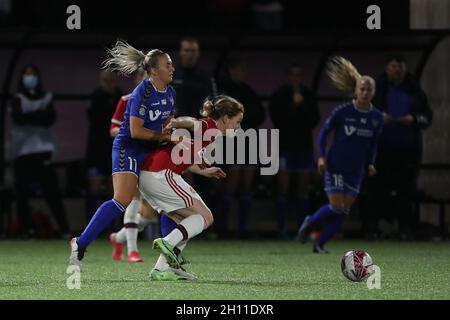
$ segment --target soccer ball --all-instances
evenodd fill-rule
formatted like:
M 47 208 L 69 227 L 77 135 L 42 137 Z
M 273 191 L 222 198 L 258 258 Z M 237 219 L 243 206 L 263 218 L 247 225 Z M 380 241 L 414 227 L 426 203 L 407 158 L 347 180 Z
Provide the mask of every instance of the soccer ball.
M 346 253 L 341 259 L 341 269 L 344 276 L 351 281 L 359 282 L 369 277 L 369 276 L 373 271 L 373 261 L 369 254 L 362 250 L 351 250 Z

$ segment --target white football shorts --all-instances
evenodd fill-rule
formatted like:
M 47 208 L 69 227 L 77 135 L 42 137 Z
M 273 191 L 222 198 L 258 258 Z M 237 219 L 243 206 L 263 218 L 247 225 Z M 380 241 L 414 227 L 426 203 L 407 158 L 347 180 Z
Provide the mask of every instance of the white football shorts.
M 168 213 L 184 208 L 192 207 L 193 203 L 193 199 L 197 199 L 203 203 L 203 201 L 197 192 L 178 174 L 169 169 L 156 172 L 146 171 L 140 171 L 139 184 L 139 189 L 141 194 L 156 211 L 160 213 L 164 211 Z

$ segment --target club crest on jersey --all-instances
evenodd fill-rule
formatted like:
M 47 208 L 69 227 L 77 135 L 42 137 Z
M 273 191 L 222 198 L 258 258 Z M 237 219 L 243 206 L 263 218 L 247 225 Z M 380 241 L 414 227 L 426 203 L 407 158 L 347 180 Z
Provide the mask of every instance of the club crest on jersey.
M 362 124 L 366 124 L 367 123 L 367 119 L 365 118 L 361 118 L 360 121 Z
M 162 99 L 161 102 L 162 105 L 167 105 L 167 100 L 166 99 Z
M 140 116 L 144 116 L 146 111 L 146 107 L 145 105 L 141 105 L 139 110 L 139 114 Z
M 154 110 L 156 111 L 150 110 L 149 112 L 149 116 L 151 121 L 155 121 L 161 114 L 161 111 L 159 110 Z
M 352 126 L 349 126 L 345 125 L 344 128 L 345 132 L 347 136 L 351 136 L 356 130 L 356 127 Z

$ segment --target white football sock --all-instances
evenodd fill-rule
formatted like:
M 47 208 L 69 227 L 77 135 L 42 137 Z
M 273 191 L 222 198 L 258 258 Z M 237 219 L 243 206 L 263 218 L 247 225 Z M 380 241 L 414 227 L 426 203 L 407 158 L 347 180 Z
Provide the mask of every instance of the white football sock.
M 184 219 L 180 222 L 179 226 L 181 225 L 186 230 L 187 234 L 187 239 L 184 240 L 190 239 L 194 237 L 202 232 L 204 228 L 204 219 L 202 215 L 198 214 L 194 214 Z M 171 245 L 175 246 L 179 244 L 183 239 L 183 234 L 178 227 L 177 227 L 163 239 Z
M 161 253 L 156 263 L 154 268 L 160 271 L 163 271 L 169 269 L 169 265 L 168 265 L 166 257 L 162 254 Z
M 138 230 L 137 225 L 139 221 L 139 216 L 138 212 L 139 206 L 139 200 L 133 199 L 126 209 L 124 216 L 124 222 L 123 220 L 125 226 L 128 254 L 133 251 L 137 251 L 137 238 Z
M 188 240 L 184 240 L 186 241 L 181 241 L 176 247 L 181 251 L 179 252 L 184 251 L 182 250 L 186 247 Z
M 126 232 L 127 244 L 128 255 L 129 254 L 133 251 L 138 251 L 137 246 L 137 240 L 138 232 L 138 228 L 125 228 Z
M 116 233 L 116 242 L 120 243 L 124 243 L 126 240 L 126 229 L 123 227 L 120 231 Z

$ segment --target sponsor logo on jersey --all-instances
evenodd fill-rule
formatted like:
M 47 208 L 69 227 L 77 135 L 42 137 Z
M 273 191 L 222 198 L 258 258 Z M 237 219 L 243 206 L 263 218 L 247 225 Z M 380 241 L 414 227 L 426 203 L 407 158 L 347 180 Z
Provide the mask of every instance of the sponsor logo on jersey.
M 155 121 L 161 114 L 161 111 L 159 110 L 154 110 L 156 111 L 150 110 L 149 112 L 149 116 L 151 121 Z
M 159 100 L 158 102 L 152 103 L 151 102 L 151 106 L 161 105 L 160 104 Z
M 356 122 L 356 119 L 354 118 L 346 118 L 343 120 L 350 122 Z
M 352 126 L 349 126 L 345 125 L 344 128 L 345 132 L 347 136 L 350 136 L 357 130 L 356 127 Z

